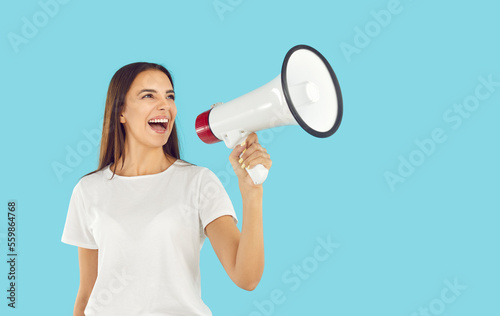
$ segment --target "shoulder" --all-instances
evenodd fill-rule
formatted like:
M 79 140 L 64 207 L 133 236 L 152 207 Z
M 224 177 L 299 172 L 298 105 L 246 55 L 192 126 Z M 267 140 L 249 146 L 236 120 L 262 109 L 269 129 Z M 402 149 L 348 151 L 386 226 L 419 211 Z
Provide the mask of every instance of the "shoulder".
M 188 173 L 192 176 L 199 176 L 197 177 L 203 176 L 208 173 L 213 173 L 211 170 L 206 167 L 193 164 L 188 162 L 181 159 L 178 159 L 176 163 L 177 170 L 184 173 Z
M 182 172 L 189 173 L 182 176 L 189 176 L 192 180 L 197 179 L 199 184 L 203 185 L 207 183 L 216 182 L 221 183 L 219 177 L 212 170 L 207 167 L 192 164 L 183 160 L 179 159 L 176 164 L 179 168 L 177 169 Z
M 110 170 L 109 169 L 109 165 L 101 169 L 85 175 L 80 178 L 79 183 L 84 186 L 89 185 L 95 184 L 97 182 L 102 181 L 102 179 L 104 179 L 106 175 L 111 174 Z
M 81 192 L 81 194 L 88 192 L 92 192 L 96 190 L 101 190 L 106 184 L 106 180 L 111 176 L 111 172 L 108 172 L 108 166 L 104 168 L 82 176 L 76 184 L 74 190 Z

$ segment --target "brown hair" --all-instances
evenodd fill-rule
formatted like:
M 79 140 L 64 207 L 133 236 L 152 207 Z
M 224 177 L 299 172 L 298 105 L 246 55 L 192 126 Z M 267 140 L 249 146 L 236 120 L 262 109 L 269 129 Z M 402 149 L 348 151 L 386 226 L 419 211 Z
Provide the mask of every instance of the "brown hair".
M 144 71 L 153 69 L 161 71 L 167 75 L 173 87 L 173 81 L 170 72 L 164 67 L 158 64 L 143 62 L 136 62 L 124 66 L 115 73 L 110 82 L 106 99 L 99 159 L 98 169 L 83 176 L 90 175 L 103 169 L 110 164 L 117 162 L 121 156 L 124 163 L 125 157 L 124 147 L 125 141 L 125 129 L 120 122 L 120 114 L 122 113 L 125 101 L 125 97 L 137 75 Z M 166 156 L 169 155 L 180 160 L 180 150 L 175 121 L 167 143 L 163 147 L 163 151 Z M 115 173 L 113 170 L 113 177 Z

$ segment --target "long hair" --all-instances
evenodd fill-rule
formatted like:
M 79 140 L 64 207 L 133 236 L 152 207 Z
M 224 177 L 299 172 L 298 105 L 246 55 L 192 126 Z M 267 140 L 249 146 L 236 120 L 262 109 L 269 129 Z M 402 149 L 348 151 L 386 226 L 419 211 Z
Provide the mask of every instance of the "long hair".
M 173 87 L 173 81 L 170 72 L 164 67 L 158 64 L 143 62 L 139 62 L 126 65 L 121 68 L 115 73 L 110 82 L 106 98 L 99 160 L 98 169 L 85 175 L 82 177 L 92 174 L 101 170 L 110 164 L 117 162 L 122 156 L 122 163 L 125 159 L 125 152 L 124 148 L 125 142 L 125 129 L 119 119 L 124 107 L 126 95 L 138 74 L 144 71 L 152 69 L 161 71 L 167 75 Z M 175 121 L 167 143 L 163 147 L 163 151 L 166 156 L 169 155 L 180 160 L 180 150 Z M 114 177 L 115 171 L 112 172 Z

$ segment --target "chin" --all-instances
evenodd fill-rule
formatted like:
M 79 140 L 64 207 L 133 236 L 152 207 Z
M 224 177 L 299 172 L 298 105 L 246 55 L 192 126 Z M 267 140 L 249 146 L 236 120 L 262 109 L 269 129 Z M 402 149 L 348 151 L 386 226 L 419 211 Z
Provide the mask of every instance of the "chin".
M 167 140 L 163 141 L 160 140 L 156 141 L 151 141 L 150 139 L 145 143 L 150 147 L 156 148 L 159 147 L 163 147 L 168 141 L 168 137 Z

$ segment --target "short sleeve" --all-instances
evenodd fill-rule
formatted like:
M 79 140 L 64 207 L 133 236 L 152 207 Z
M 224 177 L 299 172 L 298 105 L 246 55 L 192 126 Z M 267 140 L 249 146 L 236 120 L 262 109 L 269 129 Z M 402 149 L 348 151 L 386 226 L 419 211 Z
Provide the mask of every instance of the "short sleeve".
M 224 187 L 217 176 L 209 169 L 205 168 L 202 172 L 201 177 L 199 201 L 199 214 L 202 227 L 202 233 L 206 238 L 206 233 L 205 229 L 208 224 L 219 217 L 226 215 L 231 215 L 236 225 L 238 222 L 231 200 Z
M 84 203 L 83 196 L 81 190 L 81 182 L 78 182 L 73 190 L 69 205 L 65 224 L 61 240 L 64 243 L 80 247 L 92 249 L 98 249 L 97 245 L 87 223 L 89 222 Z

